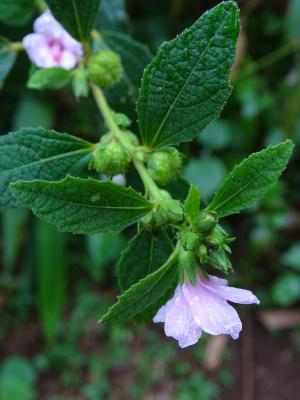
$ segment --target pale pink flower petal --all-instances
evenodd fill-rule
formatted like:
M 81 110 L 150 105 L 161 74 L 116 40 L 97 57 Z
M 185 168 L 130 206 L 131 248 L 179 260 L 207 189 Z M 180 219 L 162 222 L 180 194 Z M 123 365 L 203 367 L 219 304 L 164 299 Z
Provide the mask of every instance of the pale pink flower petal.
M 202 330 L 195 322 L 187 302 L 182 292 L 180 285 L 178 285 L 176 289 L 174 297 L 166 303 L 166 305 L 161 308 L 153 320 L 155 322 L 165 322 L 165 336 L 172 337 L 178 341 L 180 347 L 183 348 L 195 344 L 201 336 Z
M 225 279 L 220 278 L 216 276 L 210 275 L 208 275 L 209 281 L 214 284 L 217 285 L 227 286 L 228 285 L 228 281 Z
M 41 68 L 60 67 L 69 70 L 75 67 L 83 55 L 83 50 L 82 45 L 69 35 L 68 33 L 52 15 L 48 9 L 34 22 L 34 27 L 35 33 L 25 36 L 23 40 L 24 47 L 28 54 L 31 61 Z
M 55 60 L 53 58 L 51 53 L 48 48 L 47 41 L 45 37 L 39 34 L 33 34 L 28 35 L 24 37 L 23 42 L 24 47 L 28 55 L 32 62 L 40 68 L 48 68 L 56 66 Z
M 112 177 L 112 182 L 119 185 L 125 186 L 126 184 L 126 178 L 124 174 L 118 174 Z
M 60 57 L 60 63 L 59 61 L 60 67 L 61 67 L 67 70 L 73 69 L 76 65 L 78 60 L 75 54 L 67 50 L 63 51 L 62 50 Z
M 256 296 L 250 291 L 248 290 L 231 287 L 225 286 L 218 286 L 208 281 L 202 281 L 201 284 L 209 290 L 219 297 L 232 302 L 242 304 L 258 304 L 260 303 Z
M 226 300 L 218 297 L 199 283 L 195 286 L 188 284 L 183 284 L 182 291 L 190 307 L 196 323 L 206 332 L 213 335 L 226 334 L 231 335 L 232 339 L 237 339 L 242 328 L 242 324 L 237 313 L 233 307 L 228 304 Z

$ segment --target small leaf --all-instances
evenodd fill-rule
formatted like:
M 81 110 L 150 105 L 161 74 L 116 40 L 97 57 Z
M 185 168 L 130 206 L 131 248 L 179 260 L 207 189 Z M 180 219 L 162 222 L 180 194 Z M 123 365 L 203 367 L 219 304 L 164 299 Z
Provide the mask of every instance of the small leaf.
M 273 185 L 285 169 L 292 154 L 293 144 L 290 139 L 280 144 L 274 146 L 270 146 L 264 150 L 253 154 L 236 166 L 221 185 L 207 209 L 210 211 L 216 211 L 219 217 L 224 217 L 236 213 L 249 206 L 253 203 L 261 198 Z
M 72 72 L 58 67 L 51 68 L 37 69 L 30 77 L 27 83 L 27 87 L 31 89 L 36 89 L 40 90 L 45 89 L 57 89 L 67 85 L 71 80 L 72 76 Z
M 151 210 L 152 205 L 143 197 L 132 189 L 116 185 L 108 181 L 100 181 L 93 179 L 86 179 L 76 178 L 68 176 L 64 180 L 55 182 L 50 182 L 39 180 L 27 182 L 21 181 L 11 184 L 12 193 L 22 205 L 31 208 L 34 214 L 38 217 L 46 221 L 55 225 L 59 231 L 69 232 L 81 234 L 91 234 L 100 232 L 119 231 L 136 222 Z
M 178 275 L 177 267 L 174 265 L 175 259 L 175 251 L 163 266 L 154 272 L 142 279 L 137 283 L 133 285 L 126 291 L 118 297 L 118 301 L 112 306 L 99 322 L 107 322 L 123 320 L 129 318 L 131 318 L 141 313 L 162 297 L 172 284 Z
M 4 38 L 0 38 L 0 89 L 2 88 L 4 81 L 13 67 L 15 63 L 16 59 L 16 52 L 11 50 L 9 47 L 9 41 Z M 0 9 L 1 11 L 1 7 L 0 5 Z
M 299 274 L 295 273 L 285 273 L 281 275 L 275 282 L 272 287 L 271 294 L 272 292 L 272 297 L 276 304 L 286 307 L 290 306 L 294 303 L 300 299 L 300 278 Z
M 173 40 L 163 43 L 154 59 L 145 71 L 137 107 L 139 124 L 144 143 L 153 147 L 161 147 L 191 140 L 212 121 L 218 117 L 231 91 L 228 78 L 230 70 L 235 58 L 235 48 L 239 30 L 239 13 L 236 3 L 231 1 L 221 3 L 206 13 L 197 21 Z
M 79 40 L 83 42 L 89 39 L 90 33 L 94 26 L 97 14 L 98 14 L 100 5 L 100 0 L 46 0 L 49 7 L 54 16 L 65 28 L 74 38 Z
M 199 215 L 200 211 L 200 206 L 201 196 L 200 192 L 196 186 L 191 184 L 189 192 L 184 204 L 184 209 L 187 214 L 191 220 L 192 221 Z
M 162 265 L 164 264 L 172 252 L 173 248 L 172 242 L 168 235 L 164 230 L 160 231 L 149 231 L 142 228 L 131 240 L 126 248 L 123 252 L 118 264 L 118 279 L 121 290 L 124 291 L 144 277 L 153 272 Z
M 36 11 L 36 0 L 0 0 L 0 21 L 6 24 L 14 26 L 20 26 L 24 25 L 30 21 Z
M 282 256 L 282 263 L 287 267 L 292 268 L 295 270 L 300 272 L 300 244 L 296 243 L 295 242 Z
M 93 148 L 91 144 L 85 141 L 70 135 L 56 132 L 52 130 L 45 130 L 41 128 L 25 128 L 18 131 L 7 134 L 0 137 L 0 208 L 12 206 L 16 206 L 16 201 L 12 196 L 8 186 L 12 182 L 19 180 L 43 179 L 50 180 L 60 179 L 64 177 L 68 174 L 79 174 L 86 166 L 89 160 Z

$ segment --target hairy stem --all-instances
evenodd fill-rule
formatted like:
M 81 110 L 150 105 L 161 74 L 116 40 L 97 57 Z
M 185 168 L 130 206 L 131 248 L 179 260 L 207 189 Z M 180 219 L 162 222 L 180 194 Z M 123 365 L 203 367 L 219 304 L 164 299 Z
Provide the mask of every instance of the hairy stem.
M 111 132 L 124 146 L 130 154 L 134 165 L 144 185 L 146 192 L 149 193 L 152 199 L 159 202 L 162 198 L 161 192 L 157 185 L 149 174 L 146 168 L 142 162 L 137 159 L 136 154 L 136 147 L 131 144 L 116 123 L 113 117 L 113 112 L 110 108 L 102 91 L 98 86 L 92 84 L 91 89 L 97 105 L 101 113 L 108 128 Z

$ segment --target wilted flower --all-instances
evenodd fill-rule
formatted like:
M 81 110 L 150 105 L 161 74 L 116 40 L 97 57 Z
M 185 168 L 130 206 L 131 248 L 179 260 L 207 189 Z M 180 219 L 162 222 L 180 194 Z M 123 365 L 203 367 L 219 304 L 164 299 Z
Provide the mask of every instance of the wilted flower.
M 73 39 L 69 34 L 53 16 L 49 10 L 46 10 L 42 15 L 35 20 L 34 25 L 34 33 L 28 35 L 24 37 L 23 42 L 24 47 L 31 61 L 40 68 L 60 67 L 68 70 L 74 68 L 83 54 L 83 49 L 80 43 Z
M 153 320 L 154 323 L 164 322 L 165 334 L 178 340 L 179 346 L 183 348 L 194 344 L 200 339 L 203 330 L 212 335 L 226 334 L 230 335 L 233 339 L 237 339 L 242 328 L 242 323 L 236 311 L 227 301 L 243 304 L 250 304 L 254 303 L 259 304 L 257 297 L 250 291 L 227 286 L 228 282 L 224 279 L 209 275 L 209 279 L 198 279 L 196 286 L 188 283 L 179 284 L 172 299 L 159 309 Z

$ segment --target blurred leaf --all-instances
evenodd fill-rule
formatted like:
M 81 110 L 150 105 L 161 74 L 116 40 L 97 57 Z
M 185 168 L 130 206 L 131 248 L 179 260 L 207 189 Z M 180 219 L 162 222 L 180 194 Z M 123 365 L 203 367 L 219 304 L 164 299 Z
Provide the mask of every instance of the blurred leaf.
M 282 256 L 282 263 L 286 266 L 294 269 L 300 272 L 300 244 L 296 244 L 298 243 L 294 244 L 289 248 L 287 252 L 285 252 Z
M 154 59 L 145 71 L 137 105 L 138 119 L 141 133 L 144 143 L 151 146 L 162 147 L 190 140 L 194 137 L 212 121 L 218 117 L 231 91 L 228 76 L 235 57 L 235 50 L 236 42 L 239 31 L 239 11 L 235 2 L 225 1 L 205 13 L 189 28 L 185 30 L 173 40 L 163 43 Z
M 90 258 L 89 261 L 90 266 L 89 269 L 91 275 L 96 281 L 100 281 L 103 276 L 105 271 L 103 267 L 112 262 L 116 262 L 119 257 L 121 252 L 126 245 L 126 241 L 124 237 L 119 233 L 110 232 L 108 233 L 102 233 L 91 235 L 86 237 L 87 242 L 87 246 Z
M 206 202 L 210 199 L 224 179 L 226 175 L 226 169 L 223 163 L 219 159 L 211 157 L 208 157 L 200 159 L 191 159 L 185 167 L 183 172 L 186 179 L 198 187 L 203 198 L 204 202 Z
M 218 120 L 210 123 L 198 137 L 198 141 L 205 146 L 213 150 L 221 150 L 229 145 L 232 139 L 232 130 L 231 126 L 226 120 Z
M 300 299 L 300 275 L 295 273 L 283 273 L 274 283 L 271 290 L 273 299 L 276 304 L 286 307 L 290 306 L 294 303 Z
M 289 0 L 288 4 L 287 13 L 286 17 L 285 24 L 287 35 L 289 38 L 294 40 L 299 41 L 300 37 L 300 4 L 299 0 Z
M 37 277 L 38 306 L 43 332 L 47 341 L 50 343 L 54 341 L 58 332 L 60 320 L 63 310 L 66 298 L 67 282 L 66 245 L 66 236 L 58 231 L 52 226 L 40 220 L 36 220 L 36 243 Z
M 100 181 L 93 179 L 84 179 L 67 176 L 64 180 L 53 182 L 38 180 L 28 182 L 20 181 L 12 184 L 11 187 L 14 195 L 21 205 L 31 208 L 34 214 L 48 222 L 54 224 L 60 231 L 85 234 L 92 234 L 101 232 L 116 231 L 120 231 L 136 222 L 151 210 L 152 204 L 138 193 L 131 188 L 127 188 L 112 183 L 108 181 Z
M 7 271 L 11 271 L 15 265 L 17 260 L 20 245 L 23 231 L 25 225 L 29 218 L 29 214 L 28 210 L 22 209 L 7 209 L 3 210 L 2 217 L 2 231 L 3 243 L 2 247 L 3 255 L 3 261 L 4 267 Z
M 94 26 L 97 14 L 98 14 L 100 5 L 100 0 L 71 0 L 46 0 L 49 7 L 54 16 L 65 28 L 74 38 L 83 42 L 89 39 L 90 33 Z
M 36 178 L 47 179 L 58 179 L 62 178 L 67 174 L 79 174 L 86 166 L 93 148 L 91 144 L 85 141 L 70 135 L 56 132 L 52 130 L 45 130 L 41 128 L 25 128 L 18 131 L 7 134 L 0 137 L 0 209 L 6 207 L 18 205 L 10 192 L 9 183 L 19 180 L 31 180 Z
M 276 181 L 285 169 L 293 151 L 293 145 L 292 141 L 288 140 L 280 144 L 269 147 L 257 153 L 251 155 L 235 167 L 218 190 L 208 208 L 211 211 L 217 211 L 219 217 L 224 217 L 236 213 L 249 206 L 256 201 L 263 197 Z
M 0 37 L 0 89 L 2 88 L 4 81 L 13 67 L 15 63 L 17 55 L 17 53 L 16 52 L 9 49 L 9 41 L 4 38 Z M 0 21 L 1 19 L 1 0 L 0 1 Z
M 54 107 L 50 102 L 43 98 L 37 95 L 30 94 L 26 92 L 20 99 L 17 105 L 13 118 L 13 130 L 17 130 L 23 127 L 38 127 L 43 126 L 44 129 L 49 129 L 53 125 L 54 115 Z
M 0 0 L 0 21 L 6 24 L 14 26 L 20 26 L 24 25 L 29 22 L 32 18 L 37 9 L 36 8 L 36 0 Z
M 102 0 L 101 3 L 100 12 L 97 16 L 96 23 L 97 28 L 101 30 L 106 29 L 119 30 L 123 30 L 128 20 L 128 16 L 127 14 L 124 0 Z
M 27 83 L 27 87 L 31 89 L 36 89 L 40 90 L 47 89 L 57 89 L 62 87 L 68 84 L 71 80 L 72 76 L 72 72 L 68 70 L 62 68 L 56 67 L 51 68 L 37 69 L 30 77 Z
M 36 372 L 29 361 L 27 359 L 16 356 L 12 356 L 5 360 L 1 366 L 0 375 L 0 379 L 3 380 L 9 377 L 13 377 L 22 381 L 28 384 L 32 384 L 36 382 L 37 378 Z

